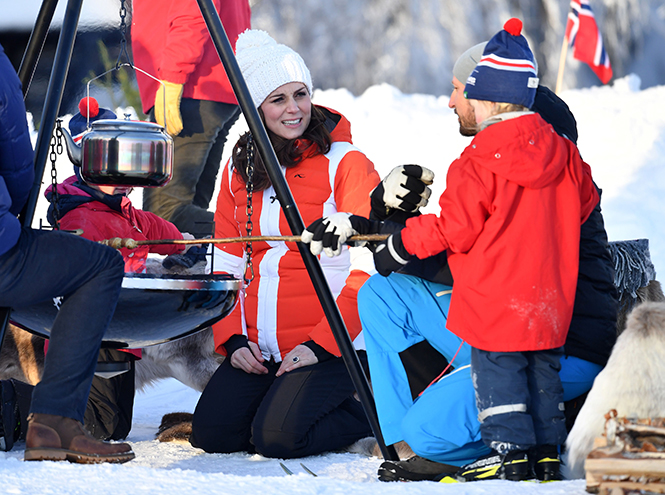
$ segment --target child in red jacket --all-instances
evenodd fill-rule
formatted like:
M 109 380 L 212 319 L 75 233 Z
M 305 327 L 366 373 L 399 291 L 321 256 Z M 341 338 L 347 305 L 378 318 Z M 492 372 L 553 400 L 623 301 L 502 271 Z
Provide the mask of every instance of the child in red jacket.
M 76 174 L 58 185 L 56 199 L 59 227 L 64 230 L 83 230 L 82 237 L 94 241 L 99 241 L 115 237 L 130 238 L 137 240 L 194 238 L 187 233 L 183 234 L 171 223 L 152 213 L 134 208 L 127 195 L 131 191 L 130 187 L 103 186 L 86 183 L 80 176 L 75 166 Z M 131 428 L 134 393 L 134 360 L 141 357 L 141 349 L 120 350 L 101 348 L 98 361 L 131 361 L 131 367 L 128 372 L 109 378 L 94 377 L 85 414 L 85 426 L 96 438 L 116 440 L 126 438 Z M 183 256 L 186 246 L 171 244 L 140 246 L 136 249 L 120 249 L 125 261 L 125 273 L 142 273 L 146 271 L 146 260 L 150 252 L 168 256 L 163 263 L 168 269 L 169 263 L 190 266 L 199 261 L 205 260 L 205 248 L 190 248 Z M 108 109 L 100 108 L 94 98 L 84 98 L 79 105 L 80 112 L 70 119 L 69 129 L 75 141 L 79 141 L 87 129 L 88 122 L 104 119 L 115 119 L 116 115 Z M 52 202 L 47 215 L 52 226 L 56 224 L 56 209 Z M 53 187 L 46 189 L 46 196 L 50 202 L 53 198 Z
M 544 478 L 558 477 L 558 448 L 566 439 L 559 362 L 572 315 L 578 266 L 580 227 L 599 200 L 588 165 L 582 161 L 573 142 L 561 137 L 538 114 L 528 111 L 534 101 L 538 80 L 535 59 L 521 31 L 522 22 L 513 18 L 488 43 L 480 61 L 466 82 L 465 95 L 474 109 L 480 132 L 448 170 L 447 187 L 440 199 L 441 215 L 424 215 L 407 220 L 405 229 L 391 236 L 374 254 L 378 271 L 385 275 L 400 268 L 413 255 L 422 259 L 446 250 L 455 282 L 447 327 L 472 346 L 471 365 L 483 441 L 493 452 L 475 462 L 462 467 L 455 476 L 459 482 L 495 478 L 522 480 L 532 477 L 534 465 Z M 541 462 L 552 467 L 543 473 Z
M 131 192 L 131 187 L 108 186 L 89 184 L 82 179 L 75 166 L 76 175 L 69 178 L 57 186 L 57 214 L 60 228 L 64 230 L 82 229 L 84 238 L 95 241 L 117 237 L 137 240 L 194 238 L 190 235 L 180 233 L 176 226 L 152 213 L 134 208 L 127 195 Z M 146 259 L 150 252 L 162 255 L 173 255 L 185 252 L 185 246 L 172 244 L 141 246 L 135 249 L 121 249 L 127 273 L 142 273 L 146 271 Z M 83 98 L 79 105 L 79 112 L 69 120 L 69 129 L 75 141 L 79 141 L 87 130 L 89 112 L 89 121 L 93 122 L 102 119 L 117 119 L 111 110 L 100 108 L 95 98 L 89 98 L 89 109 L 87 105 L 88 98 Z M 48 212 L 48 221 L 55 226 L 56 209 L 52 203 Z M 52 202 L 53 188 L 48 187 L 45 196 Z
M 481 437 L 492 453 L 474 462 L 461 467 L 454 477 L 460 482 L 495 478 L 521 480 L 537 475 L 541 479 L 559 479 L 559 447 L 566 438 L 562 385 L 559 377 L 560 359 L 572 315 L 578 272 L 580 228 L 599 200 L 588 165 L 582 161 L 575 145 L 561 136 L 537 114 L 528 110 L 533 105 L 538 83 L 536 62 L 527 42 L 521 34 L 522 22 L 513 18 L 487 43 L 481 60 L 466 82 L 465 95 L 474 110 L 479 132 L 460 157 L 448 167 L 447 186 L 440 199 L 441 212 L 409 218 L 404 229 L 394 233 L 374 250 L 375 269 L 384 277 L 404 267 L 414 256 L 422 260 L 446 251 L 454 283 L 446 327 L 471 346 L 471 369 L 479 415 Z M 387 226 L 351 215 L 348 228 L 337 227 L 330 237 L 338 236 L 343 243 L 349 235 L 391 231 Z M 314 229 L 313 239 L 327 239 Z M 324 219 L 321 225 L 333 225 L 332 221 Z

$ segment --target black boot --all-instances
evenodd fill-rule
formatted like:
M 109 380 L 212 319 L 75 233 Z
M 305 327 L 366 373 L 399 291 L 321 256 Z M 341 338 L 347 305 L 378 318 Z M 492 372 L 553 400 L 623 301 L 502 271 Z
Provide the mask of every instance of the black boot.
M 459 467 L 433 461 L 427 459 L 416 455 L 404 461 L 386 461 L 382 463 L 378 471 L 378 479 L 381 481 L 415 481 L 434 480 L 439 478 L 443 475 L 452 474 L 458 471 Z
M 15 443 L 19 438 L 20 433 L 19 414 L 14 386 L 11 380 L 2 380 L 0 383 L 0 450 L 5 451 L 10 451 Z
M 549 481 L 562 480 L 563 478 L 560 471 L 561 462 L 558 447 L 550 445 L 541 445 L 535 447 L 530 453 L 530 458 L 533 463 L 533 467 L 537 479 L 541 481 Z
M 495 451 L 471 463 L 461 467 L 454 477 L 460 482 L 485 480 L 492 479 L 502 479 L 514 481 L 520 481 L 533 479 L 534 475 L 530 466 L 527 451 L 516 450 L 504 454 L 500 454 Z

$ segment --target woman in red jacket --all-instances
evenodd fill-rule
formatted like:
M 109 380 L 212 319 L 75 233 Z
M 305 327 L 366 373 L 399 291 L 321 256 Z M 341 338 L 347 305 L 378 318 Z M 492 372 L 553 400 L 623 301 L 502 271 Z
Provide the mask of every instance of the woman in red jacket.
M 340 448 L 372 434 L 360 402 L 354 398 L 354 388 L 295 243 L 275 242 L 253 242 L 251 260 L 254 277 L 232 313 L 213 327 L 217 351 L 228 357 L 205 388 L 194 414 L 191 444 L 210 452 L 254 451 L 269 457 L 295 458 Z M 288 184 L 305 223 L 339 210 L 368 216 L 370 208 L 369 193 L 380 180 L 370 160 L 351 144 L 350 124 L 340 113 L 311 104 L 312 85 L 310 73 L 299 55 L 261 31 L 247 31 L 239 36 L 236 48 L 238 62 L 280 162 Z M 249 132 L 239 139 L 224 170 L 215 216 L 216 238 L 246 235 L 249 221 L 253 226 L 252 235 L 286 235 L 291 231 Z M 355 347 L 362 347 L 361 329 L 356 302 L 357 292 L 373 268 L 368 250 L 348 250 L 334 260 L 320 260 Z M 245 254 L 241 245 L 219 245 L 215 250 L 215 269 L 240 276 L 245 275 Z M 248 216 L 248 183 L 252 184 L 250 220 Z M 361 266 L 364 259 L 369 262 L 365 271 Z

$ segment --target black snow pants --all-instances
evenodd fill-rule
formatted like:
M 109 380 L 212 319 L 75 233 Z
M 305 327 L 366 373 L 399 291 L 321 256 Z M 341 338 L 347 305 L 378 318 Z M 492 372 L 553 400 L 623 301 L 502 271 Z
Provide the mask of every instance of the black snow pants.
M 279 364 L 272 361 L 263 363 L 270 372 L 264 375 L 250 374 L 231 366 L 229 359 L 225 360 L 210 380 L 197 404 L 193 419 L 191 444 L 208 452 L 225 453 L 244 451 L 275 458 L 297 458 L 340 449 L 373 434 L 361 404 L 354 396 L 354 388 L 342 358 L 334 358 L 275 377 Z M 366 366 L 366 353 L 362 350 L 359 355 L 362 364 Z

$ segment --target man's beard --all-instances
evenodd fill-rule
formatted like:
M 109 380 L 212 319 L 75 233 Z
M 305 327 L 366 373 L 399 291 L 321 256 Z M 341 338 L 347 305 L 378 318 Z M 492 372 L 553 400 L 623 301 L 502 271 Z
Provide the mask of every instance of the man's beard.
M 470 127 L 466 127 L 461 124 L 460 123 L 459 131 L 462 136 L 468 137 L 472 137 L 476 135 L 478 131 L 477 127 L 476 126 Z
M 478 128 L 475 121 L 475 115 L 472 115 L 473 120 L 471 121 L 465 118 L 461 115 L 459 113 L 455 112 L 458 116 L 459 124 L 460 124 L 459 131 L 462 136 L 472 137 L 476 135 L 478 131 Z

